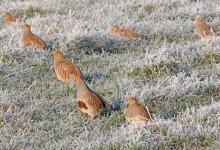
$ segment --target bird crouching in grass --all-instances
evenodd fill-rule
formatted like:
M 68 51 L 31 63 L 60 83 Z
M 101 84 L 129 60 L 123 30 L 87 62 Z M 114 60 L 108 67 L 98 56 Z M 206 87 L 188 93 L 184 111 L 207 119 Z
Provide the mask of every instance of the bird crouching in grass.
M 141 36 L 130 30 L 129 29 L 121 28 L 118 26 L 114 24 L 112 26 L 112 33 L 113 33 L 118 36 L 122 38 L 125 38 L 130 39 L 134 41 L 139 41 L 141 38 Z
M 152 118 L 148 109 L 149 108 L 147 108 L 143 105 L 138 103 L 135 97 L 129 97 L 128 100 L 128 107 L 126 111 L 126 119 L 128 122 L 129 123 L 133 125 L 145 124 L 149 121 L 153 119 Z
M 105 110 L 109 108 L 110 110 L 111 106 L 110 105 L 106 103 L 104 99 L 95 92 L 89 88 L 85 81 L 82 73 L 79 67 L 77 65 L 75 68 L 76 73 L 75 71 L 74 79 L 76 86 L 77 93 L 76 94 L 77 107 L 84 113 L 88 114 L 90 117 L 95 118 L 99 115 Z
M 71 62 L 70 60 L 64 57 L 63 53 L 59 50 L 55 50 L 53 53 L 54 61 L 54 68 L 56 75 L 58 79 L 58 80 L 62 81 L 66 83 L 70 83 L 68 82 L 73 81 L 73 77 L 75 74 L 75 69 L 76 65 L 72 63 Z
M 195 31 L 198 36 L 198 39 L 201 39 L 212 36 L 216 36 L 217 34 L 213 28 L 213 27 L 210 26 L 206 24 L 204 20 L 200 18 L 197 18 L 195 22 L 196 26 L 196 27 Z
M 9 12 L 5 12 L 3 13 L 4 21 L 4 25 L 7 26 L 13 26 L 25 23 L 20 19 L 18 19 Z
M 24 48 L 26 48 L 31 47 L 45 49 L 43 50 L 47 49 L 47 47 L 45 43 L 40 37 L 36 35 L 31 32 L 31 28 L 30 25 L 26 24 L 24 24 L 23 27 L 23 42 Z

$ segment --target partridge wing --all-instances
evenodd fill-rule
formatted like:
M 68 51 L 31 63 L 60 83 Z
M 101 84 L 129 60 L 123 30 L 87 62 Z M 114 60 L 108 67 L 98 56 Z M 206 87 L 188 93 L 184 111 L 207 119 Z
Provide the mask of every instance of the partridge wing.
M 32 45 L 32 39 L 30 35 L 25 33 L 23 36 L 23 41 L 24 47 L 30 47 L 28 46 Z
M 70 76 L 74 76 L 75 71 L 74 70 L 75 65 L 70 62 L 70 61 L 66 59 L 67 60 L 65 60 L 61 62 L 57 65 L 57 71 L 61 77 L 65 79 L 66 80 L 68 80 L 72 77 Z
M 128 30 L 127 31 L 126 33 L 129 38 L 136 40 L 139 38 L 139 35 L 132 31 Z
M 105 103 L 103 99 L 95 93 L 94 92 L 90 92 L 88 96 L 88 104 L 94 109 L 98 111 L 105 107 Z
M 62 67 L 64 71 L 70 73 L 68 74 L 74 73 L 74 72 L 75 68 L 74 70 L 75 66 L 75 65 L 71 63 L 68 59 L 65 59 L 62 64 Z
M 148 112 L 145 106 L 141 105 L 139 107 L 140 116 L 144 118 L 149 119 L 150 117 Z
M 46 45 L 44 41 L 38 36 L 33 34 L 32 36 L 33 44 L 35 44 L 42 48 L 46 48 Z

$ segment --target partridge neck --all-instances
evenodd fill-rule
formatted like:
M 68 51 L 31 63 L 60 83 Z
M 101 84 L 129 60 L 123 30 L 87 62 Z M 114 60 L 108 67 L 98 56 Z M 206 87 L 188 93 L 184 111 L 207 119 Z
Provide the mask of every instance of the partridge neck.
M 59 62 L 64 60 L 66 59 L 62 56 L 54 56 L 56 57 L 55 60 L 57 62 Z
M 33 33 L 29 30 L 30 31 L 24 31 L 25 36 L 26 35 L 31 34 Z
M 75 84 L 76 82 L 76 86 L 77 90 L 89 90 L 89 89 L 84 79 L 82 78 L 84 77 L 79 76 L 81 77 L 77 77 Z

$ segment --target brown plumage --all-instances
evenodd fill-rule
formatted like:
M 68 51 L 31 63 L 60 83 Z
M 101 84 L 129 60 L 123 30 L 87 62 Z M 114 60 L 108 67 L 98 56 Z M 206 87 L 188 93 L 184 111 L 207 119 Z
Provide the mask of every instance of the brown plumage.
M 20 19 L 18 19 L 9 12 L 5 12 L 3 13 L 4 21 L 5 26 L 12 26 L 20 24 L 21 24 L 24 22 Z
M 132 31 L 128 29 L 122 28 L 121 28 L 118 26 L 114 24 L 112 26 L 112 32 L 118 36 L 123 38 L 127 38 L 132 40 L 137 41 L 141 39 L 140 35 L 139 35 Z
M 75 69 L 76 65 L 72 64 L 71 61 L 64 57 L 61 51 L 60 50 L 56 50 L 53 52 L 54 62 L 54 68 L 58 79 L 64 82 L 68 83 L 72 80 L 73 82 L 73 77 L 74 77 L 76 73 L 75 74 Z
M 40 37 L 36 35 L 31 32 L 31 28 L 30 25 L 26 24 L 24 24 L 23 27 L 23 44 L 25 48 L 30 47 L 45 49 L 47 49 L 47 47 L 45 43 Z
M 77 99 L 76 97 L 77 103 L 77 107 L 83 112 L 87 114 L 91 117 L 94 118 L 98 116 L 104 109 L 106 106 L 106 105 L 102 97 L 101 97 L 93 91 L 88 87 L 85 81 L 82 73 L 77 65 L 73 64 L 67 59 L 64 57 L 62 53 L 58 50 L 57 50 L 53 52 L 54 60 L 54 66 L 56 74 L 59 80 L 66 82 L 74 81 L 76 85 L 77 91 Z
M 90 117 L 94 118 L 96 117 L 105 109 L 106 105 L 106 104 L 102 97 L 101 97 L 96 93 L 89 88 L 86 83 L 84 79 L 83 75 L 78 66 L 77 65 L 75 69 L 76 73 L 74 77 L 74 80 L 76 85 L 77 91 L 77 105 L 79 109 L 83 112 L 88 114 Z
M 148 109 L 146 109 L 146 107 L 140 104 L 139 105 L 135 97 L 129 97 L 128 100 L 128 107 L 126 111 L 126 118 L 128 122 L 132 124 L 147 123 L 151 118 L 150 114 L 149 113 Z
M 216 34 L 213 28 L 212 27 L 207 25 L 203 19 L 197 18 L 196 21 L 196 32 L 198 36 L 198 38 L 202 39 L 200 38 L 205 38 L 209 36 L 215 36 Z

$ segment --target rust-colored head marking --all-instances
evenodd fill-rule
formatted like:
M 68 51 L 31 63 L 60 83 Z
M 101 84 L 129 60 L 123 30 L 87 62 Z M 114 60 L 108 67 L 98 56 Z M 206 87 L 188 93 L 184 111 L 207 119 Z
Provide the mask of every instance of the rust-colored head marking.
M 205 23 L 206 22 L 202 19 L 201 18 L 197 18 L 196 20 L 196 24 L 199 25 L 201 25 Z
M 26 24 L 24 24 L 23 27 L 23 32 L 27 32 L 31 31 L 31 29 L 30 25 Z
M 62 52 L 59 50 L 55 50 L 54 52 L 53 50 L 53 54 L 52 52 L 54 59 L 64 58 L 62 57 L 64 57 Z
M 131 105 L 137 104 L 137 101 L 135 97 L 129 97 L 128 99 L 128 103 L 129 107 Z

